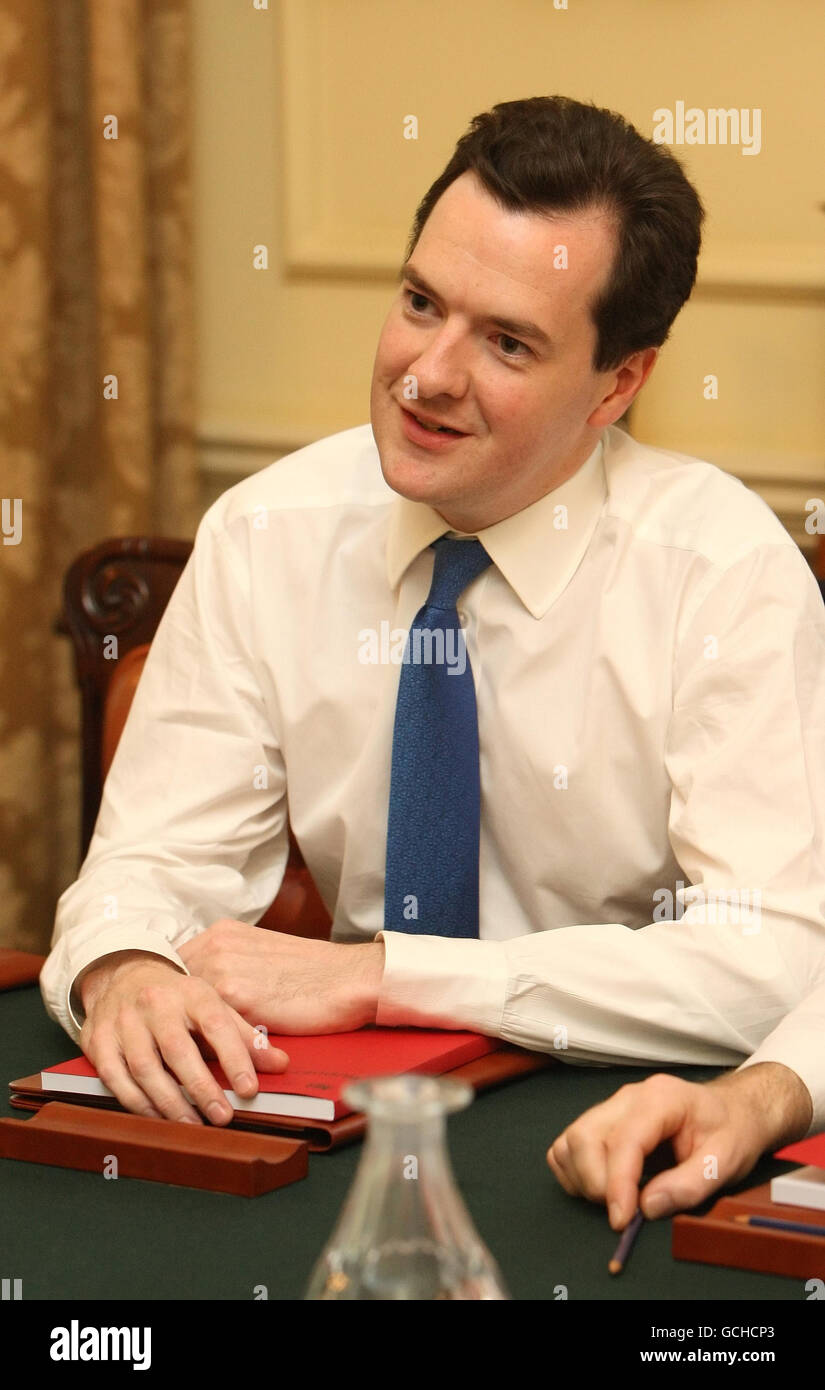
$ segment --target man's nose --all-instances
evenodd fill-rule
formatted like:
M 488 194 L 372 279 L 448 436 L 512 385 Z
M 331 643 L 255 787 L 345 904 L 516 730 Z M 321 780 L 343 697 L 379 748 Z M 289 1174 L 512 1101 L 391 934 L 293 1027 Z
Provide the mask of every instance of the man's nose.
M 469 380 L 469 361 L 466 341 L 454 334 L 448 336 L 443 332 L 435 335 L 431 341 L 408 366 L 408 373 L 417 379 L 419 398 L 433 400 L 439 396 L 461 397 L 466 393 Z

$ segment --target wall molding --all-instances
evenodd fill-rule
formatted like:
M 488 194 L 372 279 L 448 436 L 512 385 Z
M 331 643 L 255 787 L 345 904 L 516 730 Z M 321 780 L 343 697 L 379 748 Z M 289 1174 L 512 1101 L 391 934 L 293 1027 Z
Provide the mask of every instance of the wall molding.
M 699 295 L 713 295 L 731 291 L 771 298 L 825 298 L 825 241 L 821 243 L 739 243 L 719 244 L 716 248 L 701 255 L 696 287 Z
M 226 425 L 196 431 L 195 440 L 201 472 L 208 474 L 216 473 L 243 477 L 325 436 L 336 432 L 336 427 L 319 426 L 313 429 L 284 423 L 264 430 L 238 426 Z
M 825 497 L 825 455 L 799 454 L 790 456 L 785 452 L 748 450 L 741 447 L 694 447 L 680 442 L 671 446 L 678 452 L 710 462 L 738 478 L 765 501 L 806 555 L 816 547 L 816 537 L 805 532 L 806 511 L 804 502 L 813 497 Z
M 315 6 L 306 0 L 282 0 L 280 36 L 280 76 L 283 105 L 283 234 L 286 272 L 294 277 L 395 281 L 410 227 L 390 221 L 367 225 L 348 225 L 342 211 L 324 204 L 327 183 L 319 174 L 326 145 L 319 125 L 325 108 L 318 100 L 313 40 L 318 22 Z M 696 287 L 698 295 L 715 295 L 733 291 L 754 297 L 825 298 L 825 244 L 821 242 L 727 243 L 718 239 L 702 253 Z M 412 202 L 417 202 L 425 189 L 412 190 Z

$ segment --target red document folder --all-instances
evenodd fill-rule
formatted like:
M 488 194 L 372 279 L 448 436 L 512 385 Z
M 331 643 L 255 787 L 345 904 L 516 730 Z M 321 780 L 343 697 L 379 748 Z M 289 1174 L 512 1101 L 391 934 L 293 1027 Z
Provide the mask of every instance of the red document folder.
M 344 1033 L 313 1035 L 269 1035 L 269 1044 L 286 1052 L 290 1060 L 285 1073 L 257 1073 L 259 1093 L 250 1100 L 237 1095 L 216 1061 L 206 1063 L 236 1112 L 294 1117 L 308 1120 L 335 1121 L 353 1113 L 353 1108 L 342 1099 L 341 1092 L 351 1080 L 407 1072 L 441 1074 L 500 1049 L 501 1041 L 472 1032 L 372 1027 Z M 45 1092 L 65 1098 L 65 1092 L 74 1097 L 112 1097 L 86 1056 L 80 1056 L 42 1071 L 40 1081 Z
M 790 1144 L 775 1152 L 774 1157 L 794 1161 L 804 1165 L 825 1169 L 825 1132 L 821 1132 Z
M 311 1152 L 324 1152 L 359 1139 L 366 1129 L 366 1116 L 358 1111 L 330 1121 L 313 1120 L 292 1116 L 266 1114 L 235 1109 L 230 1128 L 261 1131 L 305 1140 Z M 453 1067 L 442 1073 L 449 1078 L 463 1081 L 472 1086 L 477 1093 L 553 1065 L 556 1059 L 551 1055 L 529 1051 L 494 1039 L 483 1040 L 494 1045 L 494 1050 L 485 1052 L 471 1061 Z M 121 1110 L 114 1097 L 85 1095 L 51 1094 L 44 1090 L 40 1073 L 10 1081 L 10 1104 L 17 1109 L 36 1111 L 58 1099 L 75 1105 L 78 1112 L 78 1128 L 83 1125 L 83 1116 L 93 1109 Z M 295 1037 L 291 1037 L 285 1050 L 294 1052 Z M 448 1038 L 456 1034 L 444 1031 L 441 1036 Z M 280 1082 L 285 1073 L 272 1079 Z M 389 1032 L 400 1032 L 408 1030 L 382 1030 Z M 318 1035 L 320 1039 L 335 1035 Z

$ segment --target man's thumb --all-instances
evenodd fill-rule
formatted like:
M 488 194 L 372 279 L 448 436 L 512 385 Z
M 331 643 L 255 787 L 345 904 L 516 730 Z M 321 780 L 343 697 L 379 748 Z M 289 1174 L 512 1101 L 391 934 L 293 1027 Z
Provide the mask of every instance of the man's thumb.
M 716 1163 L 709 1165 L 706 1159 L 697 1151 L 675 1167 L 659 1174 L 646 1185 L 640 1197 L 640 1207 L 644 1216 L 648 1219 L 664 1218 L 674 1213 L 700 1204 L 720 1186 L 724 1178 L 718 1175 Z M 708 1154 L 707 1159 L 714 1157 Z

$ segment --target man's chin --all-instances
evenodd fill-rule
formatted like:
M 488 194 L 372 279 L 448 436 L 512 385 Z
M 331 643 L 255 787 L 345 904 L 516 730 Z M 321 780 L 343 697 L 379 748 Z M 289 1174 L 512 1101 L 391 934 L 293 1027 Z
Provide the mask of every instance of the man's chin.
M 442 492 L 433 482 L 418 475 L 411 469 L 382 469 L 385 481 L 394 492 L 408 500 L 426 504 L 437 509 L 441 503 L 446 503 L 447 499 Z

